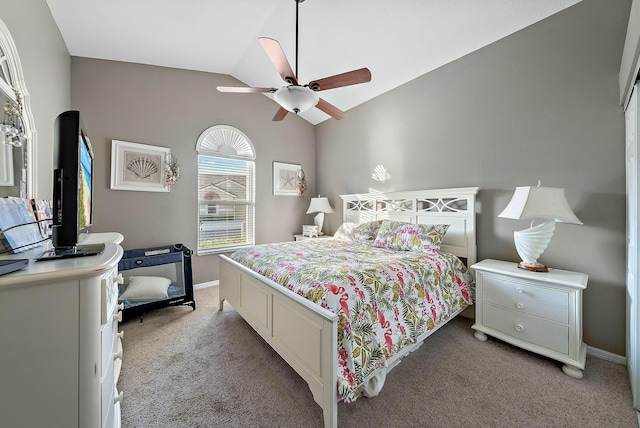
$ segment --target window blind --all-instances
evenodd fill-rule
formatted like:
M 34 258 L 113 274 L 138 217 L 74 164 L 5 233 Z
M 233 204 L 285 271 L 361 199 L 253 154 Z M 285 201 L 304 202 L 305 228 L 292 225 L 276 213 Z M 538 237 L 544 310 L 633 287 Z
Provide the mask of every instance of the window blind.
M 215 155 L 198 154 L 198 253 L 226 251 L 245 246 L 253 245 L 255 241 L 254 225 L 255 221 L 255 161 Z

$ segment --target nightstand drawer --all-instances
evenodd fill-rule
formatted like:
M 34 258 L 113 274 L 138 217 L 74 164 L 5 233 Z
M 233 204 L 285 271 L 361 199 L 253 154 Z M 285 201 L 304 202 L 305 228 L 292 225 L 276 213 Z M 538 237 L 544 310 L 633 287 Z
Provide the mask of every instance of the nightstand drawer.
M 488 327 L 523 341 L 538 345 L 564 354 L 568 354 L 569 338 L 569 326 L 556 323 L 525 314 L 516 312 L 499 307 L 489 303 L 483 303 L 483 324 Z
M 488 274 L 482 274 L 482 286 L 485 293 L 489 296 L 493 296 L 502 295 L 517 300 L 525 299 L 531 302 L 536 302 L 542 305 L 548 304 L 560 308 L 564 308 L 568 313 L 569 301 L 569 294 L 567 291 L 549 288 L 528 281 Z M 494 303 L 502 304 L 499 301 Z
M 520 294 L 510 294 L 500 293 L 489 287 L 483 291 L 483 302 L 491 303 L 521 313 L 535 316 L 566 324 L 569 322 L 569 308 L 567 304 L 553 304 L 529 298 L 524 293 Z M 562 302 L 568 302 L 568 294 L 560 292 L 563 298 Z

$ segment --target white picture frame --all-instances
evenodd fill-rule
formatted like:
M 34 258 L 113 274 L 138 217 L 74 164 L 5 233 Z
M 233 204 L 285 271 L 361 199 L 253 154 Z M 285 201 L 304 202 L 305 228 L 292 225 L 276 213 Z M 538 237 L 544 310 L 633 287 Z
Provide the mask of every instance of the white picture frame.
M 301 165 L 281 162 L 273 162 L 273 194 L 277 196 L 299 196 L 298 181 L 298 171 L 301 170 Z
M 166 159 L 171 152 L 170 148 L 117 140 L 112 140 L 111 165 L 111 190 L 118 190 L 160 192 L 169 192 L 170 188 L 166 182 Z

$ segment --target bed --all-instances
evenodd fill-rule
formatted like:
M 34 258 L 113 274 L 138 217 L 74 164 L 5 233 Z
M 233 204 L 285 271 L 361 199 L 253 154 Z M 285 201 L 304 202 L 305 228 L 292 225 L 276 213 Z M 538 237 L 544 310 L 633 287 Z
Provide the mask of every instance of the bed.
M 333 239 L 311 240 L 257 246 L 239 251 L 230 256 L 220 256 L 220 311 L 225 299 L 308 384 L 315 401 L 322 407 L 325 427 L 337 427 L 337 405 L 340 400 L 350 402 L 361 396 L 375 397 L 383 386 L 387 373 L 407 355 L 417 349 L 427 337 L 471 304 L 472 278 L 460 260 L 469 266 L 476 262 L 475 199 L 478 187 L 418 191 L 343 195 L 343 222 Z M 418 242 L 434 245 L 434 252 L 428 251 L 429 257 L 418 255 L 416 251 L 398 251 L 384 233 L 397 226 L 410 230 L 429 231 L 429 238 Z M 399 295 L 410 294 L 412 304 L 393 309 L 387 303 Z M 424 277 L 445 278 L 449 288 L 442 292 L 434 284 L 421 283 Z M 427 321 L 415 318 L 414 310 L 425 308 Z M 302 267 L 315 261 L 320 264 L 305 272 Z M 385 288 L 376 299 L 370 289 Z M 339 271 L 347 271 L 346 280 L 338 278 Z M 344 297 L 348 286 L 352 286 L 348 302 Z M 377 340 L 362 334 L 364 325 L 365 334 L 377 334 Z M 373 271 L 371 266 L 384 267 L 386 271 Z M 431 267 L 417 264 L 427 258 Z M 376 285 L 368 288 L 364 285 L 373 281 Z M 351 271 L 355 264 L 361 271 Z

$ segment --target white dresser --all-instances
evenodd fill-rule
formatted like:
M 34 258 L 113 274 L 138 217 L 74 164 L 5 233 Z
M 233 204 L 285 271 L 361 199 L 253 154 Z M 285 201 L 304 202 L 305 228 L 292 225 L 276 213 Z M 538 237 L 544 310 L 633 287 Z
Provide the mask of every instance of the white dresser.
M 551 269 L 547 272 L 531 272 L 518 268 L 516 263 L 488 259 L 473 265 L 476 275 L 476 319 L 472 328 L 476 330 L 474 335 L 478 340 L 485 341 L 489 335 L 525 349 L 565 363 L 562 367 L 563 372 L 569 376 L 580 379 L 585 366 L 586 354 L 586 345 L 582 339 L 582 291 L 586 289 L 588 278 L 586 274 L 555 269 Z
M 116 385 L 122 357 L 120 338 L 117 329 L 121 313 L 117 305 L 118 263 L 124 252 L 118 243 L 122 240 L 120 234 L 99 234 L 115 242 L 106 243 L 103 253 L 93 256 L 37 262 L 31 259 L 27 268 L 0 277 L 0 398 L 0 426 L 12 427 L 85 428 L 120 427 L 120 398 Z M 42 249 L 16 255 L 10 258 L 36 257 Z M 93 236 L 89 242 L 98 242 Z

